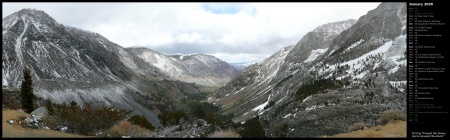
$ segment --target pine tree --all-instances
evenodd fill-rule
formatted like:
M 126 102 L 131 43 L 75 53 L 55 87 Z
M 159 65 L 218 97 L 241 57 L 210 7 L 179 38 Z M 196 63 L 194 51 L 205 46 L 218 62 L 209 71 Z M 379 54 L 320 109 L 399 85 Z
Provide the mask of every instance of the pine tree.
M 37 98 L 36 97 L 33 93 L 32 82 L 32 78 L 30 72 L 31 71 L 27 68 L 24 68 L 23 72 L 24 78 L 22 82 L 21 89 L 21 95 L 22 99 L 21 102 L 22 108 L 26 110 L 27 113 L 31 113 L 34 109 L 33 101 Z
M 46 107 L 50 116 L 54 114 L 55 110 L 54 112 L 55 109 L 54 109 L 52 101 L 50 99 L 46 99 L 45 101 Z

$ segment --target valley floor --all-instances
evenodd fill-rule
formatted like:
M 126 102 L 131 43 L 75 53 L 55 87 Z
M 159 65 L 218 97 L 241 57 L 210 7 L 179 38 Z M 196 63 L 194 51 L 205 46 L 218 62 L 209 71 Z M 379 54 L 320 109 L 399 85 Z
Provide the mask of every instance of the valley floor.
M 20 138 L 18 137 L 31 138 L 33 137 L 38 138 L 51 138 L 51 137 L 55 138 L 66 137 L 64 138 L 74 137 L 83 138 L 94 137 L 92 136 L 87 136 L 75 134 L 66 133 L 52 130 L 45 130 L 41 129 L 39 130 L 23 128 L 19 126 L 20 125 L 16 122 L 11 125 L 11 124 L 7 123 L 7 120 L 12 120 L 10 119 L 19 120 L 19 116 L 26 115 L 27 115 L 27 113 L 16 111 L 18 110 L 2 110 L 2 138 Z
M 387 124 L 383 126 L 375 126 L 367 129 L 354 131 L 349 133 L 344 133 L 338 134 L 331 136 L 324 136 L 321 138 L 406 138 L 407 133 L 406 126 L 406 121 L 396 121 Z

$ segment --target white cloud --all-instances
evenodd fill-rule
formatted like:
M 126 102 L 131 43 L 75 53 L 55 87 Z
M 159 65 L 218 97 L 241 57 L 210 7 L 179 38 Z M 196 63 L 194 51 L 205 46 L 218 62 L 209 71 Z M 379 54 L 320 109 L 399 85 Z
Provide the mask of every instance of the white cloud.
M 220 58 L 229 61 L 233 61 L 253 59 L 262 59 L 262 56 L 267 57 L 283 47 L 297 43 L 306 33 L 323 24 L 349 19 L 356 19 L 377 7 L 380 3 L 324 3 L 319 3 L 3 3 L 3 17 L 23 8 L 32 8 L 43 10 L 62 24 L 97 32 L 114 42 L 124 47 L 139 46 L 146 46 L 155 50 L 170 54 L 177 53 L 191 53 L 195 52 L 215 55 Z
M 214 56 L 229 63 L 242 63 L 247 66 L 251 64 L 257 63 L 260 62 L 266 58 L 270 56 L 270 54 L 259 54 L 241 53 L 216 53 L 212 54 L 208 54 Z

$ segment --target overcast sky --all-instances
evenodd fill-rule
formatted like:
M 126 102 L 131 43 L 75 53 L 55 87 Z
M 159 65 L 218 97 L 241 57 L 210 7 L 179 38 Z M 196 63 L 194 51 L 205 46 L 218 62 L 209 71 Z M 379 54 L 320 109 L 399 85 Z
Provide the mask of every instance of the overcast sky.
M 283 47 L 296 44 L 306 33 L 323 24 L 350 19 L 357 19 L 365 14 L 370 10 L 375 9 L 380 3 L 275 3 L 155 3 L 22 3 L 2 3 L 2 18 L 24 8 L 32 8 L 44 11 L 61 24 L 99 33 L 113 42 L 125 47 L 139 46 L 148 48 L 168 54 L 184 54 L 201 53 L 215 56 L 230 63 L 245 62 L 260 62 Z

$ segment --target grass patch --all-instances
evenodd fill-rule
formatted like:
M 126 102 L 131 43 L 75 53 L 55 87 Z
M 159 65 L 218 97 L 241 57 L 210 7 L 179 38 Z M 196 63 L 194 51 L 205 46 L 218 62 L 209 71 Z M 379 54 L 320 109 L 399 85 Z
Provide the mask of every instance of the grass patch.
M 241 138 L 241 137 L 238 132 L 237 132 L 233 129 L 225 129 L 227 130 L 216 131 L 213 133 L 209 135 L 208 134 L 208 138 Z
M 399 110 L 389 110 L 385 112 L 384 112 L 380 118 L 380 122 L 382 125 L 386 125 L 388 123 L 392 121 L 399 120 L 406 121 L 406 113 Z

